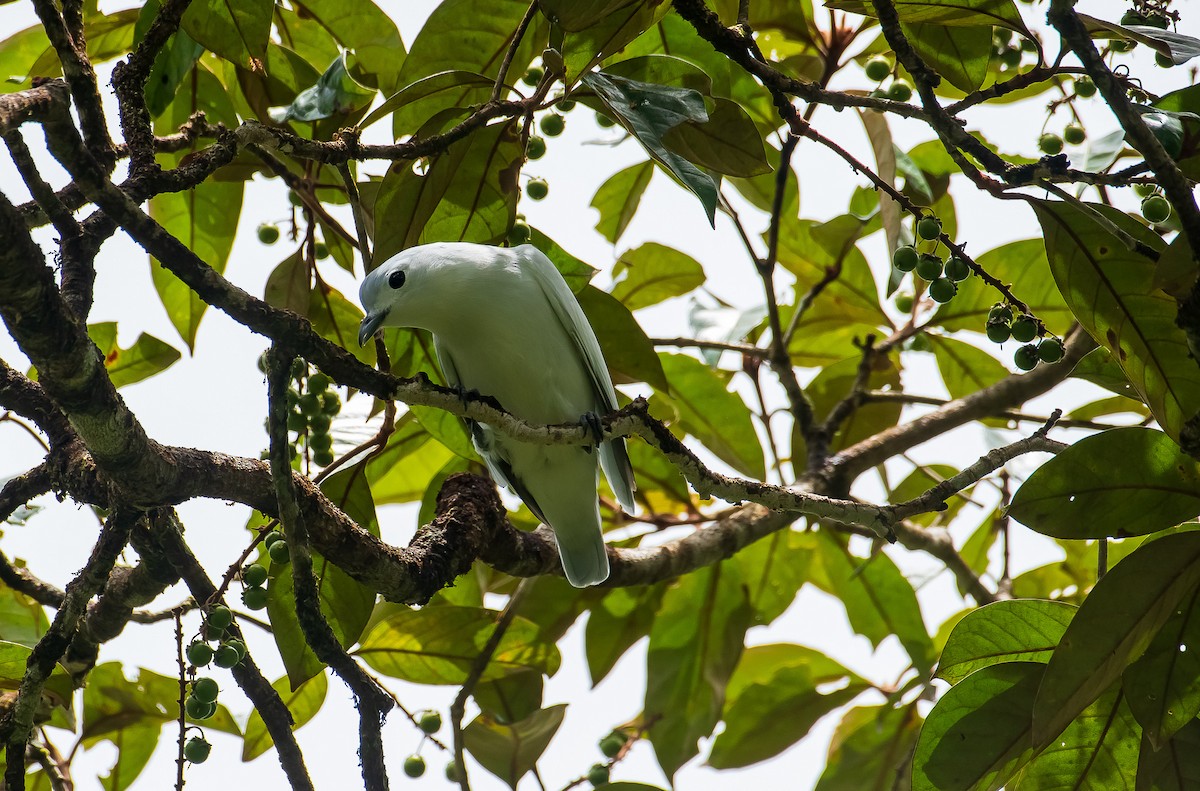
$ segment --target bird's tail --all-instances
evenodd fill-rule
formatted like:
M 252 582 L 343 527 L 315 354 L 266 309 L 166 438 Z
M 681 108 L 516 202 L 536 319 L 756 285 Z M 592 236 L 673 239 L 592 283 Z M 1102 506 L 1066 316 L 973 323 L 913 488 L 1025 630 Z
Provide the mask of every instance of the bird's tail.
M 582 588 L 601 583 L 608 578 L 610 569 L 602 533 L 591 524 L 583 525 L 555 525 L 555 534 L 561 559 L 566 577 L 572 586 Z

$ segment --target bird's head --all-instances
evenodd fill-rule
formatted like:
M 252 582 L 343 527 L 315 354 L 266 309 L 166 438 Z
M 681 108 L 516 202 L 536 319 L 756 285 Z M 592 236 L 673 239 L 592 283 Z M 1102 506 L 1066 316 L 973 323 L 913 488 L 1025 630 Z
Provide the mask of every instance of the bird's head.
M 421 279 L 411 277 L 412 264 L 411 257 L 401 253 L 391 258 L 368 275 L 361 284 L 359 294 L 365 315 L 360 324 L 359 342 L 362 346 L 384 325 L 400 326 L 399 317 L 403 311 L 403 305 L 414 290 L 412 281 Z M 388 321 L 389 316 L 393 316 L 393 321 Z

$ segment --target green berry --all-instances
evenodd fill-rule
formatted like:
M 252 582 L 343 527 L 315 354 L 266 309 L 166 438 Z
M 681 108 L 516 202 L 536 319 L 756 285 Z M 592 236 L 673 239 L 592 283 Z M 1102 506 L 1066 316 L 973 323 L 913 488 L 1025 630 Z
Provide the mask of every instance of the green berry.
M 1081 98 L 1090 98 L 1096 94 L 1097 89 L 1093 81 L 1088 76 L 1082 76 L 1075 80 L 1074 87 L 1075 95 Z
M 549 113 L 542 116 L 539 122 L 539 128 L 543 135 L 547 137 L 556 137 L 562 134 L 565 128 L 565 120 L 563 116 L 556 113 Z
M 610 772 L 608 767 L 602 764 L 594 764 L 588 771 L 586 776 L 588 781 L 594 786 L 599 786 L 608 783 L 610 778 Z
M 242 640 L 236 638 L 232 638 L 224 642 L 224 645 L 228 646 L 237 652 L 240 661 L 245 658 L 247 652 L 247 648 L 245 644 Z
M 194 764 L 199 764 L 204 762 L 209 757 L 211 750 L 211 745 L 202 737 L 197 736 L 189 739 L 184 746 L 183 753 L 186 760 Z
M 1047 132 L 1041 135 L 1038 142 L 1039 149 L 1044 153 L 1048 155 L 1055 155 L 1060 153 L 1063 148 L 1063 139 L 1056 134 Z
M 627 739 L 615 732 L 602 739 L 599 743 L 599 748 L 603 755 L 609 758 L 615 757 L 624 745 Z
M 515 221 L 509 231 L 507 237 L 509 244 L 515 246 L 527 243 L 531 236 L 531 230 L 529 225 L 522 221 Z
M 417 714 L 417 723 L 419 728 L 425 733 L 431 735 L 437 732 L 441 728 L 442 722 L 442 717 L 438 711 L 426 709 Z
M 937 279 L 943 275 L 943 263 L 941 259 L 935 255 L 929 254 L 922 254 L 917 264 L 915 271 L 918 276 L 927 281 L 932 281 Z
M 322 414 L 331 416 L 337 414 L 341 408 L 341 400 L 339 395 L 332 390 L 328 390 L 320 395 L 320 410 Z
M 902 272 L 910 272 L 916 267 L 920 257 L 915 248 L 911 245 L 905 245 L 897 248 L 893 255 L 892 261 L 895 268 Z
M 997 303 L 989 310 L 989 321 L 997 320 L 1007 324 L 1011 322 L 1013 318 L 1013 314 L 1011 308 L 1007 305 L 1003 303 Z
M 1009 326 L 1006 322 L 995 320 L 989 320 L 986 326 L 986 333 L 988 338 L 994 343 L 1001 344 L 1007 341 L 1011 336 L 1011 331 Z
M 947 278 L 939 278 L 930 282 L 929 289 L 929 295 L 935 301 L 939 303 L 945 303 L 950 301 L 957 293 L 957 285 L 951 280 Z
M 290 204 L 295 207 L 301 207 L 304 205 L 303 200 L 299 194 L 293 190 L 289 190 L 288 195 L 288 199 Z
M 308 422 L 308 424 L 314 434 L 326 434 L 330 431 L 332 418 L 328 415 L 324 414 L 316 414 Z
M 325 392 L 333 381 L 328 375 L 321 372 L 315 372 L 307 379 L 307 392 L 319 394 Z
M 256 586 L 245 588 L 242 593 L 242 600 L 246 607 L 251 610 L 261 610 L 267 606 L 268 595 L 267 590 L 263 587 Z M 265 570 L 262 566 L 254 566 L 257 568 Z M 218 664 L 220 664 L 219 659 L 218 655 Z
M 1164 222 L 1170 217 L 1172 209 L 1170 204 L 1164 196 L 1156 194 L 1146 197 L 1141 204 L 1141 212 L 1143 216 L 1148 222 L 1156 224 Z
M 906 102 L 910 100 L 913 92 L 912 85 L 905 80 L 901 79 L 895 79 L 892 83 L 888 90 L 888 97 L 893 100 L 901 102 Z
M 971 270 L 968 264 L 962 259 L 957 256 L 953 255 L 946 261 L 945 268 L 945 273 L 948 278 L 956 282 L 960 282 L 970 278 Z
M 190 664 L 197 667 L 207 666 L 213 657 L 213 651 L 211 647 L 204 642 L 198 641 L 194 641 L 188 647 L 186 653 L 187 658 Z
M 268 548 L 278 541 L 284 540 L 285 537 L 283 533 L 277 530 L 272 530 L 265 535 L 263 539 L 263 544 Z
M 1165 16 L 1161 14 L 1151 14 L 1145 19 L 1145 25 L 1166 30 L 1170 24 L 1170 20 Z
M 268 571 L 264 566 L 258 565 L 250 565 L 243 568 L 241 575 L 243 583 L 248 586 L 255 587 L 263 585 L 267 581 L 268 575 Z
M 326 433 L 319 434 L 315 433 L 309 436 L 308 443 L 309 447 L 315 451 L 323 451 L 330 450 L 332 446 L 332 438 L 330 434 Z
M 942 224 L 939 219 L 931 215 L 927 215 L 920 218 L 916 226 L 917 235 L 921 238 L 927 240 L 932 240 L 936 239 L 940 236 L 942 229 Z
M 304 431 L 307 426 L 306 416 L 301 412 L 293 411 L 289 413 L 287 420 L 287 426 L 288 430 L 299 433 Z
M 1147 183 L 1136 183 L 1132 185 L 1133 192 L 1139 197 L 1144 198 L 1157 193 L 1158 189 L 1157 184 Z
M 526 186 L 526 193 L 531 199 L 539 201 L 545 198 L 548 194 L 548 184 L 544 179 L 538 178 L 534 178 L 529 181 Z
M 329 257 L 329 250 L 327 245 L 322 241 L 318 241 L 314 243 L 314 255 L 317 260 L 323 260 Z
M 1027 52 L 1036 52 L 1038 47 L 1037 43 L 1033 40 L 1028 38 L 1022 38 L 1020 45 L 1020 50 Z
M 531 136 L 528 141 L 526 151 L 526 155 L 529 160 L 536 160 L 541 158 L 545 155 L 547 148 L 545 139 L 539 136 Z
M 595 119 L 598 126 L 602 128 L 612 128 L 617 123 L 609 117 L 600 113 L 596 113 L 596 117 Z
M 215 605 L 209 612 L 207 618 L 207 624 L 212 628 L 218 630 L 223 630 L 231 624 L 233 619 L 231 610 L 223 605 Z
M 198 698 L 194 695 L 189 695 L 185 701 L 185 712 L 190 719 L 202 721 L 210 718 L 216 713 L 217 705 L 215 702 L 206 702 Z
M 209 677 L 200 677 L 193 682 L 191 695 L 205 703 L 213 702 L 217 699 L 219 692 L 219 685 L 215 680 Z
M 1055 363 L 1062 359 L 1064 351 L 1062 342 L 1058 338 L 1048 337 L 1042 340 L 1037 348 L 1037 353 L 1040 360 L 1046 363 Z
M 903 313 L 910 313 L 914 304 L 913 296 L 909 294 L 900 294 L 895 297 L 894 302 L 896 309 Z
M 304 415 L 309 416 L 315 415 L 321 411 L 321 399 L 319 394 L 311 392 L 301 395 L 298 401 L 298 406 L 300 410 Z
M 279 564 L 285 564 L 289 562 L 290 558 L 290 550 L 286 541 L 278 541 L 270 546 L 268 553 L 272 561 Z
M 1120 23 L 1122 26 L 1137 25 L 1144 25 L 1147 19 L 1141 14 L 1132 9 L 1125 12 L 1121 18 Z
M 280 237 L 280 231 L 278 227 L 273 224 L 264 223 L 259 225 L 257 229 L 257 235 L 260 242 L 264 244 L 271 245 L 277 242 Z
M 571 99 L 563 98 L 557 103 L 557 111 L 564 113 L 570 112 L 576 105 L 576 101 Z
M 323 467 L 327 467 L 333 463 L 335 459 L 335 457 L 331 450 L 321 450 L 313 452 L 313 462 L 317 465 Z
M 292 378 L 298 380 L 307 373 L 308 368 L 306 362 L 301 358 L 294 358 L 291 364 L 290 371 Z
M 865 74 L 868 79 L 874 82 L 880 82 L 885 79 L 890 75 L 892 68 L 890 61 L 885 57 L 877 55 L 871 58 L 865 63 L 864 68 Z
M 1121 53 L 1130 51 L 1136 47 L 1136 41 L 1117 38 L 1110 41 L 1110 49 L 1114 52 Z
M 216 665 L 222 668 L 231 668 L 237 665 L 241 660 L 242 656 L 237 649 L 228 643 L 223 643 L 217 649 L 215 653 L 214 661 Z M 259 588 L 249 589 L 249 591 L 257 591 L 261 593 L 264 599 L 265 604 L 266 593 L 265 589 Z
M 1036 320 L 1032 317 L 1028 315 L 1021 315 L 1012 323 L 1011 330 L 1012 338 L 1018 342 L 1023 343 L 1027 343 L 1033 340 L 1037 336 L 1038 330 L 1038 326 Z
M 444 772 L 447 780 L 456 783 L 460 781 L 461 773 L 458 765 L 455 760 L 450 760 L 446 765 Z
M 1083 127 L 1077 124 L 1069 124 L 1064 129 L 1062 137 L 1067 144 L 1074 145 L 1079 145 L 1083 143 L 1086 138 L 1086 133 Z
M 1030 371 L 1039 363 L 1038 347 L 1032 344 L 1028 344 L 1018 348 L 1014 354 L 1014 361 L 1016 366 L 1023 371 Z
M 403 766 L 403 770 L 406 775 L 411 778 L 417 778 L 422 776 L 426 769 L 426 764 L 423 758 L 419 755 L 414 754 L 407 757 L 404 761 Z
M 526 71 L 522 78 L 522 82 L 528 86 L 533 87 L 538 85 L 544 76 L 544 69 L 536 66 L 532 66 Z

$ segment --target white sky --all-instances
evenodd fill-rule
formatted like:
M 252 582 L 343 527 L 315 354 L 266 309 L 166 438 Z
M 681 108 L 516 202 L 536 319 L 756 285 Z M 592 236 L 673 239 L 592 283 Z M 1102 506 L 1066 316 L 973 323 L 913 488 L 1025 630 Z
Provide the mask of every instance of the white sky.
M 588 206 L 597 187 L 615 171 L 645 158 L 631 140 L 614 147 L 592 145 L 616 136 L 596 127 L 584 107 L 568 116 L 566 134 L 551 141 L 546 157 L 527 166 L 525 173 L 548 178 L 552 195 L 541 203 L 524 200 L 519 208 L 533 223 L 582 260 L 607 270 L 620 252 L 652 239 L 686 251 L 703 264 L 713 293 L 742 308 L 761 304 L 758 281 L 729 221 L 720 216 L 713 232 L 694 199 L 657 172 L 638 215 L 615 250 L 594 229 L 597 213 Z M 265 342 L 216 310 L 209 310 L 200 329 L 195 357 L 121 393 L 157 441 L 257 457 L 267 441 L 262 428 L 266 390 L 254 363 Z M 589 693 L 581 621 L 562 639 L 563 668 L 546 683 L 545 704 L 571 703 L 564 725 L 539 765 L 548 789 L 560 788 L 601 758 L 595 743 L 612 728 L 640 712 L 644 687 L 644 641 L 628 653 L 600 688 Z M 749 643 L 794 642 L 824 650 L 858 673 L 880 683 L 893 683 L 906 663 L 893 638 L 876 652 L 847 626 L 839 604 L 807 586 L 789 611 L 768 628 L 751 629 Z M 119 321 L 122 346 L 146 331 L 184 350 L 150 283 L 145 253 L 125 236 L 117 235 L 100 252 L 93 321 Z M 68 504 L 41 514 L 25 527 L 4 526 L 4 551 L 27 560 L 34 572 L 61 586 L 83 564 L 95 535 L 96 519 Z M 822 720 L 803 743 L 771 761 L 742 770 L 718 773 L 700 766 L 707 749 L 676 775 L 677 788 L 694 791 L 752 784 L 765 788 L 810 789 L 819 775 L 837 714 Z M 356 752 L 356 716 L 340 683 L 334 681 L 322 714 L 297 734 L 317 788 L 341 788 L 359 782 Z M 259 295 L 268 274 L 290 251 L 284 243 L 264 248 L 253 235 L 258 223 L 282 221 L 289 213 L 281 183 L 257 178 L 246 188 L 241 224 L 226 277 Z M 1031 212 L 1021 204 L 982 199 L 961 179 L 955 184 L 960 240 L 969 240 L 974 253 L 1039 233 Z M 223 571 L 245 541 L 246 508 L 219 502 L 190 502 L 180 507 L 190 542 L 214 578 Z M 824 220 L 842 212 L 854 187 L 866 183 L 829 152 L 806 140 L 797 150 L 802 216 Z M 211 731 L 214 754 L 206 764 L 188 769 L 189 788 L 208 789 L 235 782 L 241 787 L 284 787 L 273 751 L 246 766 L 240 763 L 241 742 Z M 1044 98 L 969 114 L 969 120 L 1005 151 L 1033 154 L 1044 116 Z M 103 649 L 102 658 L 174 674 L 174 640 L 169 623 L 153 627 L 135 626 Z M 420 740 L 414 729 L 397 713 L 384 730 L 394 787 L 447 788 L 440 769 L 446 757 L 427 744 L 423 751 L 431 770 L 417 782 L 404 778 L 400 764 Z M 966 463 L 976 459 L 998 437 L 969 426 L 914 452 L 924 462 Z M 870 149 L 854 113 L 823 109 L 813 119 L 816 127 L 870 163 Z M 41 459 L 40 449 L 20 430 L 0 428 L 0 479 L 23 471 Z M 918 589 L 930 631 L 963 605 L 946 573 Z M 687 335 L 684 299 L 638 313 L 650 335 Z M 640 743 L 614 773 L 614 779 L 665 785 L 648 743 Z M 174 780 L 174 739 L 169 728 L 137 788 L 167 788 Z M 104 744 L 76 757 L 74 777 L 80 791 L 100 788 L 93 778 L 111 767 L 114 750 Z M 905 362 L 905 388 L 930 395 L 945 395 L 927 355 L 909 354 Z M 447 709 L 455 689 L 422 687 L 390 682 L 407 707 Z M 407 45 L 435 3 L 379 0 L 395 18 Z M 1017 573 L 1049 559 L 1046 541 L 1016 526 L 1013 532 Z M 416 525 L 412 509 L 388 508 L 381 514 L 385 540 L 405 544 Z M 1182 68 L 1168 74 L 1147 64 L 1152 58 L 1141 47 L 1132 60 L 1158 93 L 1186 84 Z M 248 626 L 250 648 L 270 679 L 282 674 L 270 636 Z M 1091 400 L 1094 391 L 1083 387 L 1026 405 L 1027 411 L 1042 413 Z M 37 21 L 25 3 L 5 6 L 0 15 L 0 39 Z M 1084 105 L 1089 135 L 1097 138 L 1117 126 L 1097 99 Z M 890 553 L 918 585 L 936 565 L 899 549 Z M 891 129 L 902 148 L 932 137 L 920 124 L 894 119 Z M 0 157 L 0 187 L 12 200 L 25 200 L 24 188 L 6 157 Z M 881 284 L 888 265 L 881 233 L 862 244 Z M 243 717 L 250 707 L 225 673 L 213 673 L 226 689 L 220 700 Z M 330 261 L 322 273 L 353 300 L 357 284 Z M 1116 20 L 1126 3 L 1094 0 L 1080 10 Z M 477 790 L 508 787 L 472 763 L 472 783 Z M 0 335 L 0 357 L 19 368 L 27 363 L 6 335 Z M 832 87 L 861 87 L 865 82 L 852 71 Z M 1026 458 L 1009 467 L 1024 475 L 1036 465 Z M 51 166 L 44 173 L 58 186 L 64 181 L 62 172 Z M 163 597 L 166 605 L 182 599 L 186 593 L 176 588 Z M 960 540 L 980 519 L 961 518 Z M 758 230 L 763 218 L 748 210 L 741 215 Z M 56 732 L 59 749 L 69 749 L 74 738 Z M 38 149 L 40 134 L 28 127 L 27 142 Z M 1029 22 L 1040 24 L 1040 15 L 1021 5 Z M 879 496 L 868 484 L 855 491 L 863 497 Z M 38 239 L 48 246 L 52 236 L 43 230 Z M 532 776 L 520 788 L 536 788 Z M 862 706 L 881 702 L 864 696 Z M 1051 129 L 1067 123 L 1062 114 Z

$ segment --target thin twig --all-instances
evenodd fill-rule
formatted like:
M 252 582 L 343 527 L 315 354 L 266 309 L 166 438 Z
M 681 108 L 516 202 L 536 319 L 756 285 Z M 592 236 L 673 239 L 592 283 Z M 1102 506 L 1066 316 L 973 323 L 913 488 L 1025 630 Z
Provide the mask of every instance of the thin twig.
M 521 41 L 530 23 L 538 8 L 538 0 L 532 0 L 513 34 L 512 38 L 500 66 L 490 99 L 493 103 L 499 101 L 510 66 Z

